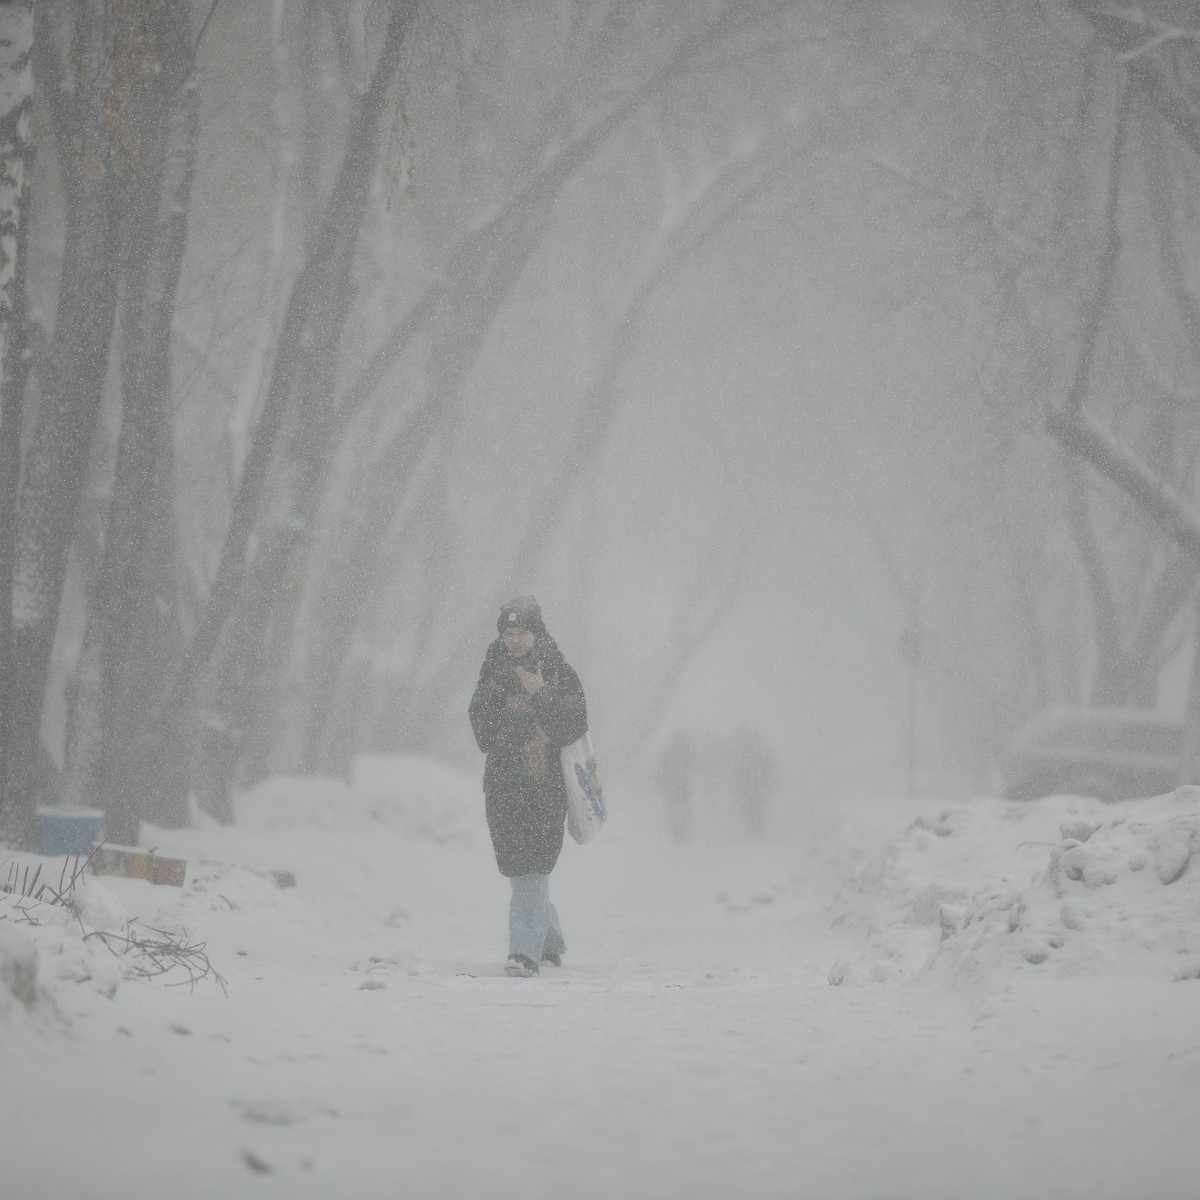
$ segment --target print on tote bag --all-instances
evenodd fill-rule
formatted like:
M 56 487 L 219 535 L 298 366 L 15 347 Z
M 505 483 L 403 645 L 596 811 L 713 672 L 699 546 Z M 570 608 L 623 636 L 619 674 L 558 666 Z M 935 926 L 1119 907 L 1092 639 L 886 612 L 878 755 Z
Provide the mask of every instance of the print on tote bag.
M 561 749 L 561 755 L 567 798 L 567 827 L 572 837 L 580 844 L 590 841 L 599 831 L 606 819 L 606 811 L 600 774 L 589 734 L 585 733 L 580 739 Z

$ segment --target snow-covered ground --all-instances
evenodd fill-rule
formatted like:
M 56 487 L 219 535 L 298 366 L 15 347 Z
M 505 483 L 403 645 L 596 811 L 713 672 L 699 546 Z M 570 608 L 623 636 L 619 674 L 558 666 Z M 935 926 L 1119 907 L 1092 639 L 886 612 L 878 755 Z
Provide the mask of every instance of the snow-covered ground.
M 79 886 L 72 909 L 18 896 L 28 856 L 8 854 L 0 879 L 16 878 L 19 890 L 0 897 L 0 1193 L 19 1197 L 472 1197 L 823 1198 L 1196 1197 L 1200 1186 L 1200 789 L 1116 807 L 1068 797 L 1024 805 L 989 799 L 921 803 L 896 799 L 794 807 L 762 843 L 709 835 L 683 847 L 667 842 L 654 804 L 610 785 L 613 822 L 595 844 L 566 847 L 552 886 L 570 947 L 563 966 L 533 980 L 503 978 L 507 889 L 491 862 L 476 778 L 419 760 L 366 760 L 353 789 L 328 781 L 276 780 L 241 799 L 237 826 L 149 833 L 148 844 L 189 861 L 184 889 L 106 877 Z M 153 962 L 86 932 L 181 938 L 216 971 L 190 985 L 182 967 L 146 979 Z M 268 870 L 294 870 L 299 886 L 280 890 Z M 62 861 L 42 869 L 57 887 Z

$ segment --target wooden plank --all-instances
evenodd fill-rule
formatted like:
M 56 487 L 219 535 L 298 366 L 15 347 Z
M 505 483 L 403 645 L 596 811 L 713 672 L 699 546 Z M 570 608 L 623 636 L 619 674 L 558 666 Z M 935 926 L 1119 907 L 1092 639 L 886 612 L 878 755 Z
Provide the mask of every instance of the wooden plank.
M 144 879 L 154 884 L 183 887 L 185 883 L 187 860 L 157 855 L 152 851 L 106 844 L 94 848 L 90 861 L 90 868 L 95 874 Z

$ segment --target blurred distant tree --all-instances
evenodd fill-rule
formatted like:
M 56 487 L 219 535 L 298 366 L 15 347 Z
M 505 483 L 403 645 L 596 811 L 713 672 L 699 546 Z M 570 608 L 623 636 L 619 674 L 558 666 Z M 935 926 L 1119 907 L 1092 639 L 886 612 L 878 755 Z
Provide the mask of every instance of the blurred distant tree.
M 539 99 L 530 132 L 508 167 L 518 183 L 511 197 L 479 228 L 468 229 L 440 263 L 438 275 L 349 394 L 354 402 L 422 331 L 429 337 L 421 398 L 401 422 L 385 409 L 363 428 L 392 429 L 386 441 L 372 450 L 362 443 L 368 466 L 354 476 L 325 547 L 326 563 L 308 574 L 316 589 L 299 650 L 307 735 L 300 740 L 304 769 L 346 769 L 346 720 L 329 720 L 332 703 L 350 694 L 340 685 L 351 658 L 354 634 L 389 580 L 420 545 L 421 589 L 406 617 L 418 653 L 402 714 L 391 713 L 411 748 L 427 747 L 434 731 L 444 725 L 450 695 L 475 654 L 474 637 L 454 631 L 451 644 L 435 654 L 434 625 L 450 617 L 441 601 L 451 571 L 462 569 L 462 557 L 450 552 L 452 526 L 443 522 L 426 541 L 427 524 L 446 507 L 438 501 L 450 468 L 450 431 L 456 426 L 465 383 L 537 247 L 555 228 L 555 207 L 566 189 L 635 116 L 645 117 L 669 86 L 704 69 L 713 55 L 770 55 L 777 43 L 780 6 L 722 4 L 699 22 L 688 21 L 659 33 L 658 62 L 640 79 L 621 82 L 617 103 L 602 117 L 572 113 L 572 98 L 641 28 L 646 15 L 619 3 L 590 11 L 554 69 L 557 87 Z M 598 450 L 613 412 L 614 365 L 600 367 L 601 382 L 583 399 L 573 440 L 548 454 L 529 475 L 541 493 L 526 502 L 536 547 L 517 548 L 525 579 L 534 571 L 578 481 L 580 438 Z M 426 454 L 434 460 L 423 476 L 416 471 Z M 628 352 L 628 336 L 618 339 L 617 357 Z M 389 527 L 399 531 L 396 539 L 385 538 Z
M 158 681 L 180 652 L 172 390 L 172 326 L 184 250 L 198 133 L 198 93 L 193 77 L 193 47 L 189 5 L 148 4 L 131 10 L 136 16 L 121 32 L 123 57 L 134 63 L 141 84 L 138 102 L 125 108 L 126 136 L 136 151 L 115 198 L 120 214 L 118 257 L 111 267 L 122 279 L 119 329 L 121 398 L 117 452 L 101 558 L 88 598 L 85 638 L 76 671 L 65 750 L 64 798 L 71 803 L 106 807 L 110 841 L 134 845 L 142 816 L 171 826 L 186 822 L 185 758 L 144 753 L 139 746 L 143 729 L 159 715 L 154 706 Z
M 377 159 L 379 132 L 405 40 L 416 11 L 416 0 L 393 0 L 372 74 L 351 118 L 340 170 L 302 269 L 293 284 L 275 358 L 270 387 L 243 470 L 222 558 L 200 626 L 188 650 L 193 672 L 215 655 L 215 680 L 203 720 L 201 752 L 197 761 L 196 791 L 202 804 L 218 818 L 231 819 L 230 795 L 264 662 L 276 589 L 287 590 L 296 564 L 298 545 L 310 536 L 326 459 L 337 432 L 335 384 L 339 350 L 354 291 L 354 263 Z M 177 680 L 176 704 L 186 694 Z
M 1172 23 L 1172 5 L 1160 4 L 1134 10 L 1092 3 L 1073 3 L 1119 62 L 1120 97 L 1106 182 L 1107 194 L 1092 283 L 1081 312 L 1080 344 L 1064 403 L 1052 410 L 1049 430 L 1064 447 L 1083 458 L 1134 502 L 1132 510 L 1076 475 L 1071 489 L 1070 520 L 1087 578 L 1094 616 L 1095 664 L 1090 697 L 1094 703 L 1155 705 L 1159 672 L 1187 630 L 1200 567 L 1190 506 L 1200 460 L 1200 438 L 1191 410 L 1200 391 L 1200 301 L 1184 267 L 1183 243 L 1194 236 L 1180 195 L 1200 185 L 1200 63 L 1196 33 Z M 1146 274 L 1126 257 L 1135 248 L 1150 247 L 1155 294 L 1148 305 L 1143 280 Z M 1168 347 L 1146 330 L 1141 313 L 1148 310 L 1177 340 Z M 1119 434 L 1106 433 L 1084 406 L 1098 397 Z M 1172 540 L 1145 537 L 1147 520 Z
M 924 579 L 922 688 L 940 723 L 945 757 L 977 776 L 996 763 L 1014 727 L 1039 706 L 1061 700 L 1154 704 L 1163 666 L 1180 647 L 1196 577 L 1191 560 L 1148 532 L 1146 517 L 1085 477 L 1040 435 L 1048 397 L 1071 393 L 1075 409 L 1084 395 L 1165 483 L 1187 496 L 1197 464 L 1195 291 L 1182 267 L 1196 235 L 1187 196 L 1195 187 L 1196 41 L 1185 26 L 1192 7 L 1165 3 L 1138 8 L 1070 2 L 959 9 L 915 36 L 880 5 L 878 22 L 895 30 L 895 41 L 876 43 L 887 76 L 877 82 L 873 110 L 902 94 L 906 103 L 865 119 L 867 153 L 894 182 L 898 244 L 917 234 L 926 255 L 898 296 L 898 309 L 938 304 L 967 278 L 980 280 L 978 311 L 968 302 L 946 316 L 967 340 L 986 329 L 974 375 L 938 424 L 914 411 L 912 486 L 900 509 L 881 513 L 892 553 Z M 901 608 L 908 571 L 894 572 Z M 870 458 L 849 440 L 861 472 Z M 929 247 L 954 248 L 949 263 Z M 903 513 L 915 499 L 918 518 Z
M 347 770 L 364 745 L 446 752 L 462 725 L 458 694 L 478 655 L 478 604 L 507 590 L 553 587 L 563 629 L 637 614 L 634 632 L 600 631 L 605 671 L 637 682 L 617 739 L 635 755 L 716 630 L 736 615 L 740 588 L 800 523 L 839 560 L 865 621 L 920 633 L 920 698 L 955 764 L 983 771 L 1032 708 L 1067 696 L 1144 703 L 1187 632 L 1195 569 L 1043 435 L 1044 404 L 1080 380 L 1088 421 L 1188 502 L 1196 464 L 1197 233 L 1189 205 L 1197 183 L 1195 51 L 1190 4 L 1161 0 L 1136 8 L 1069 0 L 944 5 L 727 0 L 696 6 L 602 0 L 510 6 L 308 1 L 258 6 L 74 0 L 37 6 L 37 72 L 62 181 L 44 173 L 51 207 L 66 195 L 65 257 L 48 227 L 31 261 L 33 294 L 59 305 L 47 366 L 33 378 L 16 534 L 14 663 L 2 712 L 17 724 L 3 820 L 28 825 L 37 724 L 58 721 L 45 666 L 58 623 L 57 674 L 75 661 L 66 772 L 70 797 L 179 821 L 188 789 L 228 819 L 231 788 L 271 770 Z M 15 484 L 20 391 L 7 352 L 0 429 L 0 513 Z M 78 495 L 89 470 L 99 516 L 81 540 Z M 180 509 L 188 600 L 176 597 L 175 508 Z M 793 564 L 809 596 L 830 583 L 807 562 Z M 199 25 L 217 48 L 187 74 Z M 65 622 L 58 617 L 72 535 L 76 546 Z M 698 396 L 691 357 L 715 376 Z M 797 385 L 811 358 L 821 385 Z M 74 608 L 86 587 L 86 633 Z

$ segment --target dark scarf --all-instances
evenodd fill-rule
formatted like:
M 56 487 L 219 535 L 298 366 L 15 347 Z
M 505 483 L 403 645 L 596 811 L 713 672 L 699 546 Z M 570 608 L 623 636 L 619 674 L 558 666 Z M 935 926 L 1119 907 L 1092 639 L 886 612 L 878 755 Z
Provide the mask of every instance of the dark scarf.
M 488 646 L 481 674 L 501 681 L 506 700 L 511 697 L 529 698 L 515 671 L 512 658 L 505 648 L 501 638 L 497 638 Z M 537 722 L 533 721 L 533 736 L 523 746 L 525 769 L 533 779 L 543 783 L 548 778 L 549 762 L 547 749 L 549 740 Z M 548 684 L 557 676 L 558 668 L 565 660 L 553 638 L 543 631 L 537 637 L 529 655 L 530 659 L 540 663 L 543 677 Z M 532 703 L 530 699 L 529 711 L 532 718 Z

